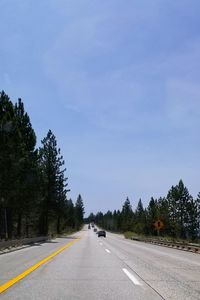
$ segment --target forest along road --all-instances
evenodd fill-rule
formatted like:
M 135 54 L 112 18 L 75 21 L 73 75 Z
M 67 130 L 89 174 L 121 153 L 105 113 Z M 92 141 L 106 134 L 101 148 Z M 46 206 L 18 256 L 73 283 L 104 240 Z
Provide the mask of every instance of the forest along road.
M 115 300 L 132 299 L 136 300 L 179 299 L 184 300 L 200 299 L 200 255 L 197 254 L 140 242 L 126 240 L 120 235 L 108 233 L 106 238 L 98 238 L 97 234 L 85 226 L 83 230 L 74 235 L 67 238 L 60 238 L 48 243 L 40 244 L 13 252 L 0 255 L 0 290 L 9 287 L 0 294 L 0 299 L 7 299 L 11 300 L 24 299 L 66 299 L 73 300 L 84 299 Z M 40 266 L 32 272 L 25 276 L 24 271 L 28 270 L 38 262 L 42 262 Z M 24 277 L 12 285 L 10 280 L 22 273 Z M 53 253 L 57 254 L 55 257 L 48 257 Z M 46 257 L 50 258 L 47 262 L 43 261 Z M 57 255 L 58 249 L 63 250 Z

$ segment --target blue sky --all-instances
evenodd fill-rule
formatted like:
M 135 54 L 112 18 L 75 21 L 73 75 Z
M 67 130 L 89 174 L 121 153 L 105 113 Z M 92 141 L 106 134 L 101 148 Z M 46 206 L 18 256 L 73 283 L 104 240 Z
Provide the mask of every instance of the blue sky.
M 0 0 L 1 17 L 0 22 L 0 89 L 4 89 L 13 101 L 21 97 L 29 114 L 38 138 L 38 145 L 50 128 L 56 136 L 66 163 L 71 191 L 69 196 L 75 201 L 79 192 L 82 196 L 85 204 L 86 213 L 92 212 L 120 209 L 128 195 L 134 208 L 141 197 L 145 206 L 151 197 L 165 196 L 171 185 L 175 185 L 181 177 L 194 197 L 200 190 L 200 141 L 199 137 L 200 119 L 200 2 L 196 0 L 55 0 L 35 1 L 31 0 Z

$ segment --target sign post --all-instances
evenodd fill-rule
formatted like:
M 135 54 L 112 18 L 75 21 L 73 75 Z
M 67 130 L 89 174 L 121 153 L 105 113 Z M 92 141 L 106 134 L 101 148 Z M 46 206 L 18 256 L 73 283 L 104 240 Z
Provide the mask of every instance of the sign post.
M 164 223 L 159 219 L 154 222 L 154 227 L 157 229 L 158 237 L 160 233 L 160 228 L 161 230 L 164 226 Z

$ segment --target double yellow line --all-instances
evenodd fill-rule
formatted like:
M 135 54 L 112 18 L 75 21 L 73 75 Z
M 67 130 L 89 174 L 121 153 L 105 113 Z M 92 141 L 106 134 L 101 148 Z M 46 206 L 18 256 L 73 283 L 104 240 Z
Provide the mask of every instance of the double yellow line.
M 50 255 L 37 263 L 26 270 L 22 273 L 8 281 L 2 285 L 0 287 L 0 294 L 19 281 L 25 277 L 39 267 L 57 255 L 64 250 L 69 247 L 81 238 L 78 238 L 74 240 L 66 244 L 66 245 L 54 252 Z

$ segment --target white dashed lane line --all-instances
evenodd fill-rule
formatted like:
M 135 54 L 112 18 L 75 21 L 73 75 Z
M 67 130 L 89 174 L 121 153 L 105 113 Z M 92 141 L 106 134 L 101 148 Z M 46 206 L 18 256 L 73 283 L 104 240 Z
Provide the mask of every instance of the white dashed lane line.
M 125 268 L 122 269 L 123 271 L 128 277 L 135 285 L 141 285 L 141 284 L 136 277 Z
M 111 253 L 111 251 L 107 249 L 104 250 L 108 253 Z

